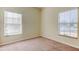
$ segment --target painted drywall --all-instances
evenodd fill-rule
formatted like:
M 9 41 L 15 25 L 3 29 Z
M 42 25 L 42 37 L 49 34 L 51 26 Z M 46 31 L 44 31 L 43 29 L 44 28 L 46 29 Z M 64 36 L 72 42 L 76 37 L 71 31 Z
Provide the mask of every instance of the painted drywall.
M 10 7 L 6 7 L 2 8 L 1 6 L 0 11 L 0 43 L 2 44 L 6 43 L 13 42 L 26 39 L 33 38 L 41 35 L 42 36 L 56 41 L 66 44 L 70 45 L 74 47 L 79 48 L 79 37 L 78 35 L 78 39 L 68 38 L 70 37 L 59 36 L 58 31 L 58 13 L 69 10 L 73 9 L 75 8 L 63 8 L 65 7 L 59 8 L 61 7 L 57 8 L 52 8 L 54 7 L 46 8 L 42 8 L 41 12 L 39 8 L 33 8 L 29 7 L 31 8 L 27 7 L 26 8 L 16 7 L 17 8 L 13 7 L 12 8 Z M 4 25 L 4 16 L 3 18 L 4 14 L 4 11 L 9 11 L 23 14 L 22 20 L 23 26 L 22 24 L 23 28 L 23 34 L 19 35 L 9 36 L 4 36 L 3 32 L 5 31 L 3 31 Z
M 0 10 L 0 38 L 1 36 L 0 41 L 1 45 L 2 44 L 16 41 L 21 40 L 32 38 L 40 36 L 40 17 L 41 19 L 40 14 L 40 10 L 37 8 L 25 7 L 27 8 L 19 7 L 11 7 L 13 8 L 9 7 L 1 7 Z M 22 23 L 23 25 L 22 24 L 23 30 L 22 28 L 23 32 L 21 35 L 8 36 L 4 36 L 4 11 L 8 11 L 12 12 L 21 13 L 23 15 L 22 18 Z
M 78 39 L 71 38 L 62 36 L 59 36 L 58 29 L 58 14 L 61 12 L 73 9 L 75 8 L 63 7 L 56 8 L 54 7 L 55 8 L 51 7 L 50 8 L 46 7 L 48 8 L 43 8 L 42 13 L 42 26 L 41 24 L 42 31 L 41 29 L 42 36 L 48 38 L 62 43 L 67 44 L 74 47 L 79 48 L 79 37 L 78 35 Z M 79 31 L 78 32 L 79 34 Z

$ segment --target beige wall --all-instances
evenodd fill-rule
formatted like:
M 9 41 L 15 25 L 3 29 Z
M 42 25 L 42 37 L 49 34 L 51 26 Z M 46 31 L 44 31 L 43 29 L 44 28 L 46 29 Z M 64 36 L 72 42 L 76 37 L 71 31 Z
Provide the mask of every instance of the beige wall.
M 65 7 L 61 8 L 50 8 L 52 7 L 48 8 L 42 8 L 42 10 L 41 10 L 38 8 L 16 8 L 18 7 L 14 8 L 10 8 L 6 7 L 7 8 L 0 8 L 0 35 L 1 39 L 0 37 L 0 43 L 6 43 L 20 40 L 32 38 L 42 35 L 41 36 L 57 41 L 65 44 L 71 45 L 71 46 L 79 48 L 79 37 L 78 35 L 78 39 L 71 38 L 67 37 L 61 36 L 58 35 L 58 13 L 68 10 L 73 9 L 74 8 L 63 8 Z M 23 34 L 19 35 L 11 36 L 7 36 L 7 37 L 3 35 L 3 12 L 7 10 L 8 11 L 10 11 L 15 12 L 23 14 L 23 20 L 22 18 L 23 24 Z
M 29 7 L 31 8 L 25 7 L 27 8 L 19 8 L 21 7 L 16 8 L 18 7 L 14 8 L 16 7 L 10 8 L 8 7 L 4 8 L 6 7 L 2 8 L 1 6 L 0 11 L 0 35 L 1 39 L 0 37 L 0 43 L 7 43 L 20 40 L 32 38 L 36 37 L 40 35 L 40 17 L 41 19 L 40 14 L 40 10 L 37 8 L 33 8 Z M 22 18 L 23 26 L 23 34 L 19 35 L 9 36 L 4 36 L 3 31 L 3 25 L 4 27 L 3 20 L 4 22 L 3 18 L 4 20 L 3 15 L 4 10 L 5 11 L 9 11 L 13 12 L 20 13 L 24 16 L 22 17 L 23 19 Z
M 58 13 L 61 12 L 72 9 L 74 8 L 66 8 L 62 7 L 64 8 L 43 8 L 42 13 L 42 31 L 41 29 L 42 36 L 56 41 L 61 42 L 65 44 L 71 45 L 71 46 L 79 48 L 79 37 L 78 35 L 78 39 L 71 38 L 62 36 L 59 36 L 58 31 Z M 78 32 L 79 32 L 79 31 L 78 30 Z

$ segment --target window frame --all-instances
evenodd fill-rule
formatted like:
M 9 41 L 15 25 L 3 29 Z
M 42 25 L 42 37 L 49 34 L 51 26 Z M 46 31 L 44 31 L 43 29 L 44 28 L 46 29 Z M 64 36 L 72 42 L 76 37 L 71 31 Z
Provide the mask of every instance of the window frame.
M 74 9 L 62 12 L 61 11 L 58 15 L 58 30 L 59 36 L 62 36 L 71 38 L 78 39 L 78 34 L 79 36 L 78 31 L 79 29 L 78 24 L 79 26 L 78 14 L 78 9 L 76 8 Z M 76 22 L 77 28 L 76 27 L 77 30 L 76 31 L 77 37 L 66 34 L 60 34 L 60 27 L 61 29 L 60 24 L 60 15 L 59 14 L 66 12 L 73 11 L 71 10 L 76 10 L 77 14 L 77 19 L 76 17 L 77 20 L 77 24 Z M 71 29 L 70 33 L 72 31 Z M 71 23 L 71 22 L 70 21 L 70 23 Z
M 4 36 L 8 36 L 21 35 L 22 33 L 22 14 L 15 12 L 8 11 L 4 11 L 4 18 L 3 16 L 4 22 L 3 20 L 4 26 Z M 7 12 L 11 13 L 15 15 L 16 14 L 21 16 L 20 21 L 18 24 L 17 23 L 13 23 L 12 21 L 12 23 L 8 23 L 5 21 L 7 17 L 8 19 L 10 18 L 6 16 L 5 18 L 5 13 Z M 12 35 L 12 31 L 10 35 L 10 33 L 6 33 L 5 29 L 6 30 L 5 26 L 6 28 L 6 23 L 7 25 L 7 26 L 11 24 L 12 25 L 16 26 L 17 25 L 19 26 L 20 32 L 14 32 Z M 18 16 L 17 16 L 16 15 L 16 19 L 19 19 L 17 17 L 20 17 Z M 15 17 L 10 17 L 11 19 Z M 20 22 L 21 22 L 21 23 L 20 24 Z

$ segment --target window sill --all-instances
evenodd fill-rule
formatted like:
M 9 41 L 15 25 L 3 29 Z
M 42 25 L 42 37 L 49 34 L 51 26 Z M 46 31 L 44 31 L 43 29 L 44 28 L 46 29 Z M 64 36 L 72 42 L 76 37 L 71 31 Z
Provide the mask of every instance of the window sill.
M 79 38 L 75 37 L 64 35 L 59 34 L 59 36 L 67 37 L 70 38 L 77 39 Z
M 17 34 L 13 35 L 3 35 L 6 37 L 15 36 L 22 35 L 20 34 Z

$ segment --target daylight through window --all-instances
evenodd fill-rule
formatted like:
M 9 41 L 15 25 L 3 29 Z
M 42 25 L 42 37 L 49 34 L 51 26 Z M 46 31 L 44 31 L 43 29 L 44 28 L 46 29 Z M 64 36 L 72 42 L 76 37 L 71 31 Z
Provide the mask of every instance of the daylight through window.
M 13 35 L 22 34 L 22 14 L 15 13 L 6 11 L 4 13 L 4 35 Z
M 77 12 L 78 14 L 77 9 L 72 9 L 74 10 L 71 10 L 59 13 L 59 34 L 62 35 L 73 37 L 77 38 L 77 36 L 78 34 L 77 35 L 78 28 L 77 24 L 78 26 L 78 16 Z

